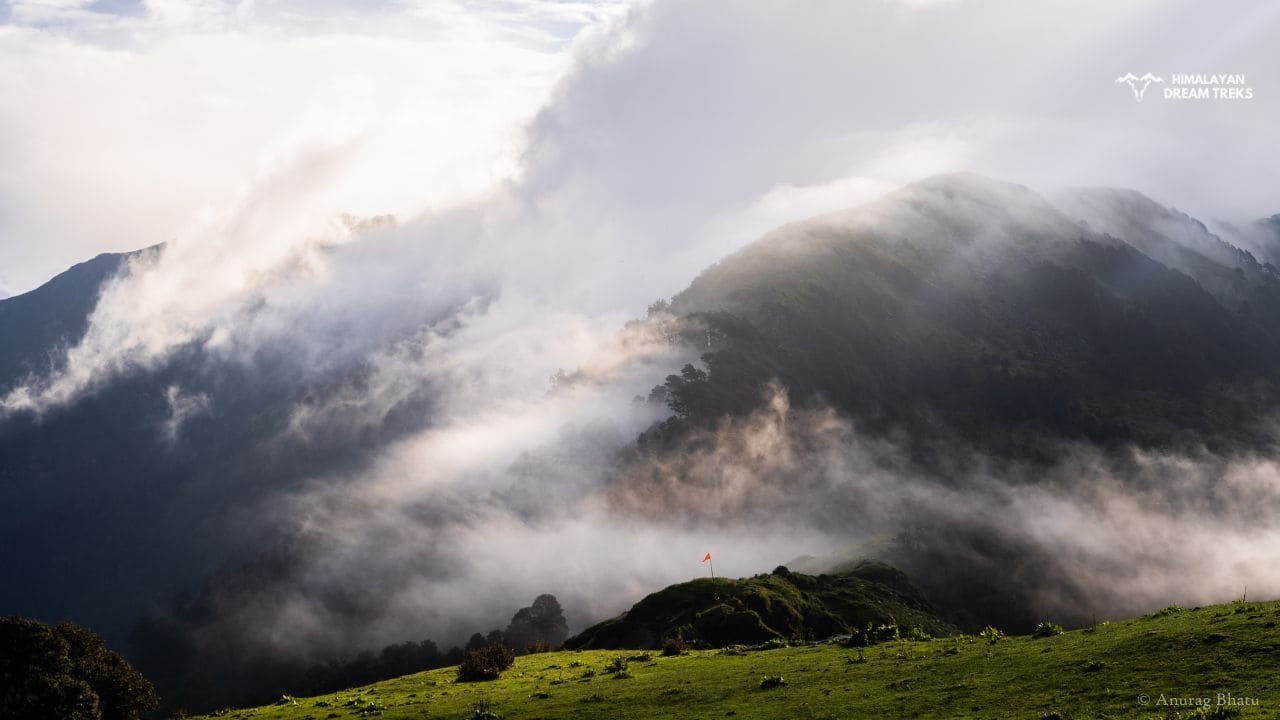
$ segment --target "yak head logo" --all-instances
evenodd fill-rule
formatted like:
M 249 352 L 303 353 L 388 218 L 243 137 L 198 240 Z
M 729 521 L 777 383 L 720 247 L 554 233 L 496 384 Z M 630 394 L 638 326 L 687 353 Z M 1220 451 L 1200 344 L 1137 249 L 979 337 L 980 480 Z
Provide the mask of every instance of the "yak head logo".
M 1133 92 L 1136 100 L 1141 102 L 1145 93 L 1152 82 L 1163 83 L 1164 79 L 1149 72 L 1139 77 L 1131 73 L 1116 78 L 1115 83 L 1127 83 Z

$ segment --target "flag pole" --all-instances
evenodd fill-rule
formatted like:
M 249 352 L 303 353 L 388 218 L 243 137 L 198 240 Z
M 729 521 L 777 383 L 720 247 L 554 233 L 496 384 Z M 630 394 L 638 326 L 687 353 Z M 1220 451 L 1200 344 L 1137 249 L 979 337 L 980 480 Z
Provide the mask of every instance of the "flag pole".
M 710 552 L 707 552 L 702 561 L 709 564 L 711 574 L 711 578 L 714 582 L 715 577 L 714 572 L 714 563 Z M 713 586 L 713 595 L 715 602 L 719 603 L 719 597 Z

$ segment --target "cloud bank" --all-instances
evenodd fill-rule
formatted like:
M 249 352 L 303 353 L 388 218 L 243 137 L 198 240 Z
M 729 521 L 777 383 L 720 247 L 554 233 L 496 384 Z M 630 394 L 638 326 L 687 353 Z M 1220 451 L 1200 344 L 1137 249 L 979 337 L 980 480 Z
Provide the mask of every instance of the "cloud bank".
M 353 13 L 325 7 L 304 14 L 286 5 L 201 4 L 181 13 L 163 3 L 144 3 L 136 16 L 102 15 L 84 3 L 14 4 L 1 47 L 25 73 L 13 73 L 0 117 L 12 139 L 6 235 L 44 240 L 8 244 L 9 266 L 32 272 L 87 255 L 90 248 L 126 248 L 168 240 L 166 253 L 106 294 L 85 343 L 72 351 L 62 388 L 32 386 L 4 401 L 11 410 L 62 404 L 124 366 L 147 366 L 186 343 L 277 343 L 300 314 L 305 327 L 328 322 L 310 305 L 320 293 L 342 322 L 380 311 L 381 288 L 392 288 L 400 305 L 429 318 L 447 307 L 493 292 L 616 323 L 682 287 L 698 270 L 771 227 L 810 214 L 852 206 L 930 173 L 967 169 L 1032 185 L 1127 185 L 1201 217 L 1242 221 L 1273 214 L 1266 178 L 1278 159 L 1265 139 L 1280 97 L 1265 29 L 1280 21 L 1264 3 L 1231 3 L 1211 10 L 1170 4 L 998 6 L 881 3 L 845 7 L 767 3 L 733 14 L 706 2 L 635 6 L 514 4 L 508 10 L 406 5 Z M 1248 74 L 1257 92 L 1250 102 L 1138 105 L 1113 85 L 1117 68 L 1228 66 Z M 331 250 L 350 239 L 341 215 L 395 215 L 407 224 L 337 258 Z M 278 315 L 274 331 L 243 311 L 265 305 Z M 397 326 L 369 343 L 383 346 L 404 334 Z M 18 187 L 51 189 L 19 200 Z M 1204 45 L 1184 41 L 1189 37 L 1231 38 Z

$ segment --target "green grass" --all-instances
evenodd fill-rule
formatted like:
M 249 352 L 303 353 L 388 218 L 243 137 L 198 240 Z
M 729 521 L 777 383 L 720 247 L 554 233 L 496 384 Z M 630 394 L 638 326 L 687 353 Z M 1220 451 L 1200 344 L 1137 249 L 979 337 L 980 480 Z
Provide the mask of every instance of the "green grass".
M 479 703 L 504 719 L 529 718 L 1050 718 L 1189 718 L 1195 708 L 1159 705 L 1159 698 L 1207 698 L 1216 703 L 1219 692 L 1257 699 L 1258 705 L 1241 708 L 1240 717 L 1278 717 L 1280 708 L 1280 601 L 1179 609 L 1044 638 L 1010 636 L 993 643 L 973 636 L 887 643 L 860 651 L 831 643 L 746 652 L 703 651 L 675 657 L 652 656 L 626 662 L 623 679 L 605 672 L 607 665 L 636 651 L 571 651 L 523 656 L 496 682 L 456 683 L 454 668 L 431 671 L 316 698 L 286 699 L 280 704 L 253 709 L 224 711 L 216 716 L 244 720 L 321 720 L 339 718 L 467 718 Z

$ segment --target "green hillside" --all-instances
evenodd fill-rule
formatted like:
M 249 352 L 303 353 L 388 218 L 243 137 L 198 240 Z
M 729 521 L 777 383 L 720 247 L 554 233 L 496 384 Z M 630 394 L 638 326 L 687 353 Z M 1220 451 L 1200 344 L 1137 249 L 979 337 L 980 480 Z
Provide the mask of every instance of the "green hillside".
M 654 649 L 667 639 L 679 639 L 699 647 L 721 647 L 741 643 L 756 644 L 791 638 L 823 638 L 852 633 L 871 625 L 893 624 L 934 634 L 950 634 L 955 629 L 937 618 L 932 607 L 902 572 L 882 563 L 862 561 L 843 574 L 814 576 L 791 572 L 783 566 L 769 574 L 740 579 L 706 578 L 673 585 L 648 596 L 620 616 L 595 625 L 565 643 L 568 649 L 609 648 Z
M 1108 718 L 1237 717 L 1274 717 L 1280 705 L 1280 603 L 1235 603 L 1195 609 L 1171 608 L 1149 616 L 1048 637 L 1005 637 L 995 642 L 972 636 L 915 641 L 890 641 L 861 651 L 834 642 L 764 650 L 721 649 L 671 657 L 624 651 L 568 651 L 522 656 L 497 682 L 457 683 L 451 667 L 315 698 L 286 698 L 276 705 L 244 710 L 230 710 L 211 716 L 247 720 L 315 720 L 327 718 L 646 718 Z M 1226 694 L 1245 704 L 1220 715 L 1168 703 L 1206 699 L 1213 705 Z M 621 658 L 626 668 L 620 673 L 605 670 Z M 783 678 L 780 686 L 762 687 L 764 678 Z M 477 705 L 487 707 L 492 716 L 476 714 Z

